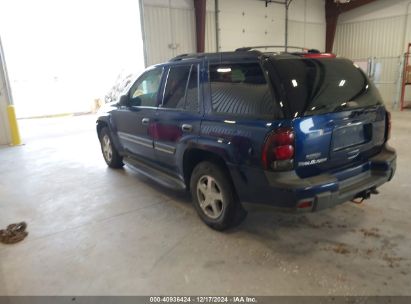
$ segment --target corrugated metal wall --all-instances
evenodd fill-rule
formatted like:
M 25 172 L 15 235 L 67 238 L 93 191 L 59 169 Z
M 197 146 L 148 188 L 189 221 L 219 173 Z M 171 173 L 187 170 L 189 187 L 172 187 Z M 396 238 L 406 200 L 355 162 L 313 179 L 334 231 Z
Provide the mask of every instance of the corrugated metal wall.
M 190 53 L 195 51 L 196 46 L 194 10 L 183 8 L 173 8 L 157 6 L 144 5 L 144 19 L 145 45 L 147 57 L 147 66 L 166 61 L 173 57 L 183 53 Z
M 403 35 L 402 31 L 404 27 L 405 16 L 395 16 L 397 17 L 384 18 L 376 20 L 370 20 L 358 22 L 338 24 L 334 44 L 334 52 L 350 58 L 384 57 L 393 56 L 397 56 L 402 53 L 403 49 L 402 43 Z
M 213 11 L 207 11 L 206 16 L 206 30 L 205 51 L 208 52 L 216 52 L 217 50 L 216 37 L 216 23 L 215 12 Z
M 218 9 L 219 37 L 219 51 L 230 51 L 242 46 L 265 45 L 283 45 L 285 28 L 285 5 L 271 4 L 266 8 L 263 1 L 251 0 L 220 0 Z M 196 52 L 194 8 L 192 0 L 142 0 L 147 62 L 148 65 L 165 61 L 178 54 Z M 289 12 L 289 45 L 302 46 L 324 50 L 325 44 L 325 20 L 323 0 L 295 0 L 291 4 Z M 205 51 L 212 52 L 217 51 L 216 30 L 216 20 L 214 0 L 207 0 Z
M 404 28 L 406 19 L 405 16 L 395 16 L 371 20 L 367 20 L 348 23 L 342 23 L 338 24 L 336 34 L 333 51 L 337 54 L 355 60 L 373 58 L 375 70 L 374 81 L 379 89 L 384 100 L 387 105 L 391 106 L 397 101 L 398 97 L 397 83 L 400 71 L 400 61 L 403 50 L 403 42 Z

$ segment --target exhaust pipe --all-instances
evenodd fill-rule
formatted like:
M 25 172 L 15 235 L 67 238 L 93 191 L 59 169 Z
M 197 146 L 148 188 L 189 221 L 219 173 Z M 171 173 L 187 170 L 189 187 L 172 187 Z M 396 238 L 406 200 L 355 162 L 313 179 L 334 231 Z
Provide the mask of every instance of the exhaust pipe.
M 368 189 L 367 189 L 357 194 L 351 201 L 352 202 L 356 204 L 360 204 L 365 200 L 370 198 L 372 193 L 373 195 L 379 194 L 379 193 L 376 188 L 377 187 L 373 187 Z M 360 200 L 355 200 L 358 199 Z

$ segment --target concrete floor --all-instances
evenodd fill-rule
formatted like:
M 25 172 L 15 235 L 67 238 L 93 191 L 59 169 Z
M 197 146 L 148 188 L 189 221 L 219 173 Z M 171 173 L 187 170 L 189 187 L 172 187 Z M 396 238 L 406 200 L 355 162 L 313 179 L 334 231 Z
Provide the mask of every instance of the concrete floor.
M 359 206 L 349 203 L 319 213 L 303 215 L 281 214 L 267 207 L 248 206 L 249 212 L 247 220 L 237 228 L 225 233 L 218 233 L 205 226 L 196 215 L 188 197 L 165 189 L 129 170 L 112 170 L 107 168 L 102 158 L 94 128 L 95 117 L 89 116 L 28 120 L 19 122 L 26 145 L 12 148 L 0 147 L 0 227 L 23 220 L 28 223 L 29 237 L 16 245 L 0 245 L 0 295 L 143 295 L 164 294 L 241 295 L 411 295 L 411 188 L 411 156 L 410 147 L 411 113 L 393 113 L 393 132 L 391 144 L 396 147 L 399 155 L 397 173 L 393 181 L 381 187 L 381 194 Z

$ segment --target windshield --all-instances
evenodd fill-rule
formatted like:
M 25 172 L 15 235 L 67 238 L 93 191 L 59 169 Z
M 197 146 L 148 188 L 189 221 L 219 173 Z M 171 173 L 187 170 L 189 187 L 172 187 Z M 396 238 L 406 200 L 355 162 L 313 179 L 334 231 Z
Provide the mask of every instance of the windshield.
M 278 95 L 277 97 L 284 112 L 287 117 L 296 117 L 340 111 L 377 105 L 382 103 L 381 97 L 378 91 L 363 72 L 349 60 L 345 59 L 325 58 L 317 59 L 301 58 L 271 60 L 264 66 L 269 70 L 272 83 L 275 88 Z

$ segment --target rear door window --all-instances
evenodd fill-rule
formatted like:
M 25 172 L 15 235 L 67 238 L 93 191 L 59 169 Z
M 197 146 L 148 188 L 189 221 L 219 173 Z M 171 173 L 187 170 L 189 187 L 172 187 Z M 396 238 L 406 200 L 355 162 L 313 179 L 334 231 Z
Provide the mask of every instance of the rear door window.
M 214 113 L 221 114 L 230 114 L 240 116 L 247 116 L 255 118 L 267 118 L 271 119 L 280 113 L 277 108 L 269 85 L 264 75 L 263 71 L 258 63 L 243 63 L 241 64 L 220 64 L 210 65 L 209 70 L 209 75 L 212 99 L 212 109 Z
M 286 116 L 293 117 L 333 112 L 376 105 L 382 103 L 381 97 L 376 89 L 359 67 L 355 66 L 350 60 L 344 59 L 305 59 L 297 58 L 295 59 L 286 59 L 272 60 L 272 68 L 270 71 L 270 77 L 277 89 Z
M 186 91 L 185 102 L 185 104 L 184 109 L 191 112 L 198 112 L 199 110 L 199 68 L 197 64 L 193 65 L 192 64 Z
M 198 67 L 197 63 L 192 65 L 183 65 L 171 66 L 169 70 L 164 92 L 162 108 L 177 109 L 181 109 L 194 112 L 198 112 L 199 107 L 198 74 Z

